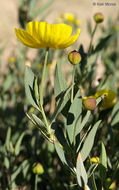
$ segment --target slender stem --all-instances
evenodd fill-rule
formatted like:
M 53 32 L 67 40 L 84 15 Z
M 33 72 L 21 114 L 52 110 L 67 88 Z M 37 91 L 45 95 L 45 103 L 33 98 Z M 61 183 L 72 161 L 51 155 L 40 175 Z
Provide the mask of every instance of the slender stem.
M 93 173 L 91 177 L 92 185 L 94 189 L 95 190 L 97 190 L 97 187 L 95 182 L 94 173 Z
M 47 63 L 48 57 L 49 48 L 47 48 L 46 51 L 44 64 L 42 76 L 41 80 L 40 93 L 40 106 L 42 115 L 46 126 L 49 134 L 52 133 L 50 131 L 50 127 L 47 120 L 44 110 L 43 105 L 43 87 L 45 76 Z
M 90 178 L 92 174 L 93 174 L 98 166 L 98 164 L 96 164 L 93 170 L 89 176 L 89 178 Z
M 38 175 L 36 173 L 35 178 L 35 190 L 37 190 L 37 185 L 38 179 Z
M 41 110 L 44 121 L 47 128 L 49 135 L 51 133 L 50 126 L 48 123 L 44 110 L 42 104 L 41 106 Z
M 92 173 L 91 178 L 92 185 L 94 190 L 97 190 L 96 181 L 95 183 L 94 173 Z M 92 164 L 92 162 L 90 161 L 91 166 Z M 90 159 L 90 154 L 89 156 L 89 161 Z
M 46 69 L 48 57 L 49 48 L 46 49 L 45 59 L 44 63 L 42 76 L 41 80 L 40 93 L 40 105 L 43 105 L 43 87 L 45 76 Z
M 73 103 L 74 93 L 74 83 L 75 71 L 75 65 L 73 65 L 72 80 L 72 84 L 71 97 L 71 103 Z
M 97 26 L 98 25 L 97 22 L 92 33 L 91 39 L 89 47 L 88 54 L 90 55 L 92 48 L 92 44 L 95 32 L 96 32 Z

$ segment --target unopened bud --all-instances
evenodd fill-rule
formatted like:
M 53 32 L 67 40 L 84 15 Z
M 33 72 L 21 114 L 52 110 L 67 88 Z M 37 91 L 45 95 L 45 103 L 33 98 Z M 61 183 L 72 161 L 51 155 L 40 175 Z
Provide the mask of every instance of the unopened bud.
M 98 23 L 102 23 L 104 20 L 104 15 L 101 13 L 96 13 L 94 16 L 94 20 L 98 25 Z
M 44 173 L 44 171 L 43 166 L 39 163 L 34 163 L 33 166 L 32 170 L 34 174 L 38 174 L 39 175 Z
M 68 60 L 69 60 L 71 64 L 75 65 L 81 62 L 81 57 L 80 53 L 79 53 L 75 50 L 71 52 L 70 52 L 68 56 Z
M 96 107 L 96 99 L 92 97 L 84 97 L 82 101 L 84 106 L 87 110 L 94 110 Z
M 93 163 L 97 163 L 98 165 L 99 161 L 99 157 L 93 157 L 89 160 Z

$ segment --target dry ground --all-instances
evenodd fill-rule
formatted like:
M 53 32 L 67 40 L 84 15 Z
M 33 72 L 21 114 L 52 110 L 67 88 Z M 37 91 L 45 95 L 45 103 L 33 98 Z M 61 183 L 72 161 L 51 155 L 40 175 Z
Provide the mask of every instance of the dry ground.
M 46 20 L 50 23 L 54 22 L 55 19 L 62 13 L 69 12 L 73 13 L 80 19 L 82 23 L 81 30 L 82 31 L 79 39 L 79 43 L 83 43 L 85 48 L 86 48 L 89 43 L 89 37 L 87 34 L 86 27 L 86 23 L 87 19 L 91 19 L 93 24 L 93 17 L 94 13 L 98 11 L 103 13 L 105 17 L 105 20 L 103 24 L 106 24 L 108 16 L 115 18 L 117 14 L 119 11 L 119 0 L 55 0 L 54 4 L 50 7 L 51 11 L 49 15 Z M 16 37 L 14 33 L 14 27 L 18 27 L 18 4 L 20 0 L 0 0 L 0 46 L 6 43 L 6 48 L 1 58 L 2 60 L 2 66 L 5 65 L 7 58 L 15 49 L 17 45 L 17 41 Z M 116 3 L 116 6 L 95 6 L 93 5 L 94 1 L 95 3 L 100 2 L 111 2 Z M 44 0 L 40 1 L 39 6 L 48 1 L 49 0 Z

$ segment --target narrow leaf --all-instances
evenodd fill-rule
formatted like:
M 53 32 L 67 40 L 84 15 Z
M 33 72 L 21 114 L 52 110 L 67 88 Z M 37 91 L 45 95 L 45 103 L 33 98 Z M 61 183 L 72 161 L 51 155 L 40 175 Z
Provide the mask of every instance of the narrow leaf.
M 93 50 L 93 54 L 100 51 L 105 48 L 106 48 L 108 44 L 110 39 L 111 39 L 112 35 L 113 34 L 109 34 L 101 38 L 94 51 Z
M 101 145 L 101 152 L 100 161 L 99 168 L 100 172 L 100 176 L 103 182 L 104 180 L 105 182 L 106 176 L 107 162 L 107 159 L 105 147 L 103 143 Z
M 79 134 L 83 128 L 87 123 L 91 114 L 91 111 L 87 111 L 87 112 L 81 123 L 79 127 Z
M 54 127 L 53 127 L 55 130 L 55 135 L 57 139 L 62 146 L 66 148 L 67 146 L 67 144 L 64 134 L 62 127 L 59 126 L 59 124 L 58 126 L 56 122 L 53 123 Z M 52 127 L 51 126 L 51 128 L 52 128 Z
M 8 151 L 10 151 L 10 144 L 11 132 L 11 127 L 9 127 L 7 131 L 7 134 L 5 144 L 7 148 Z
M 69 165 L 68 164 L 65 157 L 64 151 L 60 144 L 56 141 L 54 141 L 55 148 L 59 157 L 63 164 Z
M 54 142 L 55 148 L 59 157 L 63 164 L 65 164 L 69 169 L 71 171 L 74 173 L 74 171 L 72 167 L 70 162 L 66 159 L 66 156 L 63 148 L 61 144 L 56 140 Z
M 54 78 L 55 76 L 54 81 L 54 91 L 56 99 L 57 104 L 58 103 L 59 97 L 58 97 L 61 93 L 67 89 L 67 86 L 66 81 L 63 74 L 61 70 L 61 65 L 59 64 L 57 64 L 55 70 L 55 74 Z M 68 102 L 68 97 L 67 100 Z
M 32 114 L 32 116 L 35 122 L 42 131 L 43 129 L 43 132 L 47 132 L 47 130 L 44 123 L 42 122 L 40 118 L 39 118 L 34 114 Z
M 39 101 L 39 96 L 40 98 L 39 91 L 39 87 L 38 78 L 36 76 L 35 80 L 34 85 L 35 99 L 37 100 L 38 103 Z
M 83 162 L 86 158 L 87 158 L 93 146 L 94 142 L 94 137 L 95 139 L 96 132 L 101 121 L 100 119 L 97 123 L 96 121 L 96 123 L 91 130 L 88 135 L 85 141 L 81 150 L 81 154 Z
M 119 100 L 115 105 L 112 111 L 111 118 L 111 126 L 113 126 L 117 124 L 118 122 L 119 124 Z
M 67 96 L 68 96 L 70 91 L 72 87 L 71 85 L 70 87 L 68 87 L 65 91 L 61 91 L 63 92 L 59 95 L 57 106 L 52 117 L 52 122 L 51 123 L 55 120 L 58 114 L 62 111 L 65 106 L 67 102 Z
M 100 162 L 106 169 L 107 167 L 107 161 L 106 150 L 104 145 L 102 141 L 101 147 L 101 151 Z
M 39 109 L 36 103 L 33 90 L 34 90 L 34 86 L 35 76 L 30 67 L 26 66 L 25 71 L 25 89 L 26 95 L 29 101 L 32 105 L 33 106 L 37 109 Z
M 7 169 L 9 169 L 10 165 L 10 162 L 8 157 L 6 155 L 4 158 L 4 164 Z
M 78 183 L 80 187 L 83 187 L 87 185 L 88 179 L 87 175 L 83 162 L 83 160 L 82 160 L 80 152 L 79 153 L 77 158 L 76 169 L 76 174 Z
M 67 120 L 67 124 L 66 128 L 69 139 L 71 144 L 72 144 L 74 139 L 75 139 L 76 131 L 76 124 L 77 120 L 79 117 L 81 113 L 82 109 L 82 100 L 80 92 L 80 90 L 79 90 L 76 95 L 73 101 L 73 102 L 70 107 L 68 114 Z
M 25 134 L 25 132 L 23 132 L 20 136 L 15 146 L 15 154 L 16 156 L 19 155 L 20 149 L 21 149 L 21 145 L 23 138 Z
M 25 166 L 26 168 L 28 164 L 29 164 L 27 160 L 24 160 L 19 167 L 18 166 L 16 170 L 15 170 L 11 176 L 11 182 L 13 182 L 16 178 L 19 173 L 24 170 Z

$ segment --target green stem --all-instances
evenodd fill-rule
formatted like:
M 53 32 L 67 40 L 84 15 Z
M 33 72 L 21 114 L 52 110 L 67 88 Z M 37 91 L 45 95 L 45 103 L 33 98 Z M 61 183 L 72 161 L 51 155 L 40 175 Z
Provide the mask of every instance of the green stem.
M 72 80 L 72 84 L 71 97 L 71 103 L 73 103 L 74 93 L 74 83 L 75 71 L 75 65 L 73 65 Z
M 93 173 L 91 177 L 92 185 L 94 189 L 95 190 L 97 190 L 97 187 L 95 182 L 94 173 Z
M 51 132 L 50 127 L 47 120 L 44 110 L 42 104 L 41 106 L 41 110 L 44 121 L 47 128 L 49 135 Z
M 41 80 L 40 93 L 40 105 L 43 105 L 43 86 L 45 78 L 46 67 L 47 65 L 48 56 L 49 48 L 46 49 L 45 59 L 44 63 L 42 76 Z
M 94 173 L 92 173 L 91 178 L 92 185 L 94 190 L 97 190 L 96 181 L 95 183 Z M 92 162 L 90 161 L 91 166 L 92 164 Z M 89 161 L 90 159 L 90 154 L 89 156 Z
M 46 126 L 49 134 L 50 134 L 50 125 L 49 127 L 48 122 L 44 111 L 43 104 L 43 86 L 45 78 L 46 69 L 47 65 L 48 57 L 49 48 L 46 48 L 45 60 L 44 63 L 42 76 L 41 80 L 40 93 L 40 106 L 42 115 Z
M 35 178 L 35 190 L 37 190 L 37 185 L 38 179 L 38 175 L 36 173 Z
M 98 25 L 97 22 L 92 33 L 91 38 L 90 44 L 89 47 L 88 54 L 90 55 L 92 48 L 92 44 L 95 32 L 96 32 L 97 26 Z

